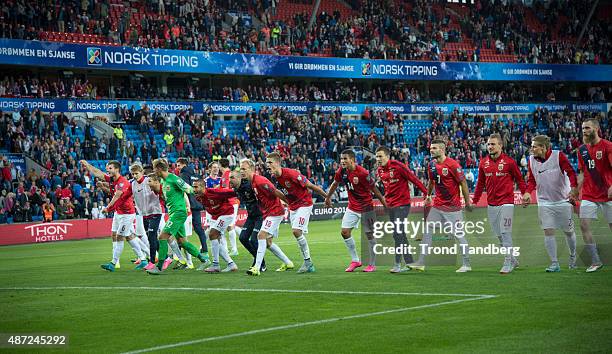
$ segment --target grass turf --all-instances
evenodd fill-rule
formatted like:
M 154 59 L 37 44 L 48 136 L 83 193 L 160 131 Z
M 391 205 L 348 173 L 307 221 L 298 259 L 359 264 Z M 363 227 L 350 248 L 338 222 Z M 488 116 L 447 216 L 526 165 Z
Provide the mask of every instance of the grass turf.
M 516 208 L 514 231 L 515 245 L 521 247 L 521 268 L 506 276 L 498 275 L 502 256 L 476 256 L 472 258 L 473 273 L 455 274 L 455 265 L 429 267 L 425 273 L 412 272 L 392 275 L 383 264 L 376 273 L 343 273 L 349 258 L 339 235 L 339 221 L 311 222 L 309 238 L 312 255 L 318 270 L 315 274 L 273 273 L 279 262 L 268 252 L 267 259 L 272 269 L 255 279 L 244 274 L 251 260 L 244 249 L 236 259 L 241 269 L 239 273 L 209 275 L 191 271 L 175 271 L 163 277 L 153 277 L 133 270 L 129 260 L 133 255 L 127 244 L 122 259 L 122 268 L 114 273 L 107 273 L 98 267 L 111 256 L 109 239 L 0 247 L 2 295 L 0 333 L 65 333 L 70 335 L 69 352 L 121 352 L 275 327 L 377 312 L 429 305 L 470 298 L 447 295 L 351 294 L 342 291 L 497 295 L 492 298 L 420 308 L 368 317 L 345 319 L 215 340 L 167 349 L 173 352 L 346 352 L 364 351 L 481 352 L 604 352 L 612 348 L 610 295 L 612 280 L 608 267 L 594 274 L 584 274 L 584 265 L 577 271 L 566 270 L 567 251 L 562 237 L 558 235 L 558 251 L 562 266 L 562 273 L 548 274 L 543 272 L 547 259 L 534 208 Z M 610 229 L 601 220 L 593 226 L 604 260 L 610 260 Z M 299 267 L 299 252 L 287 225 L 282 225 L 279 244 Z M 311 292 L 261 292 L 211 291 L 204 288 L 306 290 Z M 484 245 L 494 241 L 487 224 L 485 235 L 468 237 L 471 245 Z M 486 213 L 483 208 L 465 217 L 474 221 L 485 219 Z M 5 349 L 1 351 L 58 352 L 65 349 Z M 54 287 L 105 287 L 90 289 L 48 289 Z M 583 249 L 578 230 L 578 251 Z M 20 287 L 47 289 L 11 290 Z M 581 253 L 581 264 L 589 260 Z M 192 289 L 164 290 L 171 287 Z M 316 293 L 320 290 L 341 293 Z

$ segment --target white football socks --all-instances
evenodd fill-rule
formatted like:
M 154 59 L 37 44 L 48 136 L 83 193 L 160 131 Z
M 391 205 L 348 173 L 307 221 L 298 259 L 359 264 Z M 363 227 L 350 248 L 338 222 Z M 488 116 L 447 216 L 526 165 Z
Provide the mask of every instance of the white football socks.
M 139 237 L 135 238 L 139 241 L 141 250 L 142 251 L 146 254 L 147 258 L 150 258 L 150 245 L 147 237 L 146 235 L 142 237 Z
M 597 249 L 595 242 L 591 244 L 585 244 L 585 248 L 587 249 L 591 256 L 592 260 L 592 264 L 601 264 L 601 262 Z
M 422 243 L 421 241 L 420 248 L 420 252 L 417 264 L 422 265 L 424 265 L 425 257 L 428 253 L 429 247 L 433 246 L 432 245 L 433 239 L 433 235 L 430 233 L 424 233 Z
M 224 249 L 228 252 L 227 240 L 226 240 L 225 236 L 225 232 L 222 232 L 219 238 L 220 243 L 221 247 L 226 248 Z
M 348 250 L 352 260 L 352 262 L 358 262 L 361 260 L 360 259 L 357 253 L 356 246 L 354 239 L 351 237 L 347 238 L 349 239 L 344 239 L 345 244 Z
M 115 259 L 115 253 L 117 245 L 117 241 L 112 241 L 112 250 L 113 248 L 112 255 L 112 263 L 116 264 Z
M 306 237 L 303 235 L 296 239 L 302 255 L 304 260 L 310 260 L 310 256 L 309 247 Z
M 215 239 L 210 241 L 211 243 L 213 259 L 213 266 L 219 266 L 219 260 L 220 244 L 218 239 Z
M 374 250 L 377 243 L 376 239 L 373 238 L 368 240 L 369 246 L 369 265 L 375 266 L 376 262 L 376 255 L 375 250 Z
M 459 244 L 460 251 L 462 255 L 462 261 L 464 266 L 469 266 L 469 261 L 468 244 L 467 239 L 464 234 L 464 236 L 463 237 L 459 237 L 455 236 Z
M 231 249 L 231 252 L 237 252 L 237 247 L 236 238 L 237 240 L 236 230 L 234 229 L 232 229 L 228 232 Z
M 567 245 L 568 246 L 570 254 L 570 256 L 575 257 L 576 255 L 576 236 L 575 231 L 571 231 L 573 232 L 565 232 Z
M 224 244 L 225 245 L 221 245 L 219 253 L 220 255 L 228 264 L 233 263 L 233 261 L 229 255 L 226 245 Z
M 174 255 L 177 256 L 177 257 L 181 263 L 186 263 L 186 259 L 185 258 L 180 250 L 179 246 L 176 240 L 172 239 L 171 241 L 169 238 L 168 243 L 169 246 L 172 250 Z
M 512 255 L 513 240 L 512 242 L 512 234 L 510 233 L 502 233 L 501 237 L 502 243 L 502 247 L 503 247 L 507 250 L 507 254 L 505 256 L 505 261 L 511 261 L 516 258 Z
M 146 260 L 145 254 L 142 251 L 140 247 L 140 242 L 138 242 L 137 237 L 134 238 L 128 241 L 129 245 L 130 245 L 134 252 L 137 257 L 141 260 Z
M 259 270 L 263 261 L 267 248 L 267 241 L 264 239 L 259 239 L 258 242 L 258 246 L 257 250 L 256 261 L 254 267 Z
M 274 243 L 272 243 L 272 245 L 270 247 L 270 251 L 285 264 L 292 264 L 291 260 L 286 256 L 279 246 Z
M 545 236 L 545 246 L 550 259 L 552 263 L 558 263 L 557 252 L 557 246 L 555 236 Z
M 124 241 L 122 240 L 123 241 L 118 241 L 117 240 L 115 249 L 113 251 L 113 262 L 115 265 L 119 262 L 121 255 L 123 251 L 124 245 Z

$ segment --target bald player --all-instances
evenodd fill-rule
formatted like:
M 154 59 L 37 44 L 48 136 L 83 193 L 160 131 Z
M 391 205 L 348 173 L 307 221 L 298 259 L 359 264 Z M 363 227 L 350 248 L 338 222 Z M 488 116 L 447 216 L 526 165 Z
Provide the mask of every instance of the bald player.
M 597 134 L 601 131 L 599 121 L 595 119 L 588 119 L 582 123 L 583 145 L 579 147 L 578 158 L 580 174 L 582 198 L 580 206 L 580 226 L 585 246 L 591 255 L 592 262 L 585 272 L 594 272 L 603 267 L 593 237 L 591 227 L 591 221 L 597 218 L 598 209 L 602 212 L 612 231 L 612 143 L 608 140 L 602 138 Z M 573 198 L 578 199 L 578 193 L 573 193 Z

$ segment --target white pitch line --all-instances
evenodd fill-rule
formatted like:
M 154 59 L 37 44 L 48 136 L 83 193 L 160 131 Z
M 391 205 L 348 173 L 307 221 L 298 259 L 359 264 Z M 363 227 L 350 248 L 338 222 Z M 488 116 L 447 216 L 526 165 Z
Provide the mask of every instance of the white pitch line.
M 424 309 L 465 302 L 495 298 L 497 295 L 473 294 L 454 294 L 432 293 L 400 292 L 382 292 L 327 290 L 302 290 L 280 289 L 251 289 L 229 288 L 219 288 L 159 287 L 139 287 L 117 286 L 113 287 L 93 286 L 65 286 L 61 287 L 1 287 L 0 290 L 12 290 L 16 291 L 23 290 L 158 290 L 181 291 L 208 291 L 231 292 L 265 292 L 288 293 L 333 294 L 358 295 L 379 295 L 388 296 L 392 295 L 407 296 L 435 296 L 466 297 L 462 299 L 452 300 L 430 304 L 373 312 L 333 318 L 297 323 L 286 325 L 253 330 L 225 335 L 221 336 L 209 337 L 160 346 L 141 349 L 123 353 L 124 354 L 132 354 L 163 350 L 189 345 L 233 338 L 257 334 L 322 324 L 345 320 L 349 320 L 417 310 Z
M 152 287 L 142 286 L 138 287 L 128 286 L 60 286 L 56 287 L 0 287 L 0 291 L 15 290 L 17 291 L 22 290 L 139 290 L 184 291 L 221 292 L 263 292 L 286 293 L 330 294 L 351 295 L 378 295 L 389 296 L 393 295 L 404 296 L 437 296 L 458 297 L 481 298 L 485 299 L 497 297 L 496 295 L 476 294 L 433 293 L 407 292 L 381 292 L 359 291 L 327 290 L 314 290 L 284 289 L 230 288 L 204 288 L 182 287 Z
M 271 332 L 322 324 L 339 321 L 356 319 L 383 315 L 418 310 L 471 301 L 486 299 L 496 296 L 487 295 L 483 296 L 464 299 L 454 300 L 431 304 L 388 310 L 360 314 L 326 319 L 292 324 L 247 331 L 220 336 L 210 337 L 153 347 L 136 350 L 122 353 L 123 354 L 135 354 L 162 350 L 208 342 L 246 336 L 256 334 Z

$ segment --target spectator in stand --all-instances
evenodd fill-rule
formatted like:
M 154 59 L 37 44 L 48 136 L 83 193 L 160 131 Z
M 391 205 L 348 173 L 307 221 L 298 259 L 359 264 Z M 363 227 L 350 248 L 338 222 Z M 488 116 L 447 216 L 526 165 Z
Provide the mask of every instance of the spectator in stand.
M 475 177 L 474 174 L 470 168 L 465 175 L 466 180 L 468 185 L 469 190 L 472 191 L 474 190 Z
M 30 203 L 26 201 L 25 203 L 19 202 L 16 203 L 14 209 L 13 214 L 13 221 L 16 222 L 31 222 L 32 220 L 32 213 Z
M 16 202 L 15 201 L 15 194 L 11 192 L 9 192 L 4 198 L 3 203 L 2 210 L 1 210 L 3 217 L 2 219 L 7 223 L 12 223 L 13 221 L 14 211 Z
M 269 150 L 276 150 L 286 158 L 287 167 L 300 169 L 307 177 L 326 187 L 332 180 L 339 152 L 346 148 L 358 146 L 375 147 L 380 144 L 396 147 L 390 152 L 394 158 L 409 164 L 421 179 L 425 178 L 425 168 L 428 161 L 423 155 L 433 137 L 444 136 L 448 138 L 448 153 L 466 168 L 477 166 L 479 159 L 486 154 L 486 145 L 483 138 L 493 132 L 500 132 L 504 137 L 509 155 L 518 160 L 527 155 L 531 137 L 537 130 L 545 130 L 552 138 L 553 144 L 570 156 L 580 144 L 580 123 L 591 115 L 584 112 L 549 112 L 544 109 L 538 109 L 536 123 L 531 119 L 515 121 L 498 119 L 486 120 L 480 116 L 461 114 L 456 110 L 447 115 L 438 110 L 431 115 L 431 126 L 414 141 L 402 141 L 404 120 L 388 111 L 365 112 L 374 126 L 380 126 L 385 133 L 363 132 L 344 120 L 340 112 L 324 113 L 317 109 L 298 115 L 277 107 L 246 113 L 244 131 L 237 135 L 219 132 L 216 136 L 212 133 L 214 113 L 210 111 L 203 115 L 179 111 L 179 120 L 184 126 L 184 135 L 178 135 L 176 124 L 172 124 L 169 133 L 183 139 L 182 155 L 186 156 L 194 165 L 196 173 L 205 174 L 202 170 L 211 161 L 225 156 L 235 165 L 240 159 L 249 158 L 260 164 Z M 80 139 L 75 138 L 73 128 L 65 115 L 25 111 L 17 112 L 16 121 L 13 112 L 3 113 L 0 119 L 10 131 L 21 132 L 4 137 L 6 145 L 13 147 L 20 145 L 25 153 L 50 171 L 43 174 L 30 173 L 26 176 L 4 162 L 2 173 L 2 216 L 12 218 L 16 198 L 34 204 L 35 193 L 59 206 L 64 196 L 72 203 L 72 214 L 66 212 L 63 204 L 62 217 L 76 216 L 87 217 L 86 207 L 88 195 L 92 201 L 91 216 L 95 215 L 93 202 L 98 206 L 108 204 L 108 198 L 96 186 L 96 181 L 75 164 L 85 153 L 84 144 L 96 137 L 86 137 L 82 146 Z M 112 137 L 108 158 L 125 157 L 125 165 L 139 158 L 144 163 L 158 157 L 157 145 L 152 144 L 147 160 L 131 144 L 118 145 L 118 139 Z M 358 152 L 359 162 L 367 168 L 373 168 L 373 161 L 364 153 Z M 132 119 L 135 125 L 142 121 L 141 114 L 149 115 L 145 110 L 134 110 Z M 602 125 L 604 136 L 610 136 L 611 125 L 603 118 Z M 154 129 L 155 119 L 145 119 L 148 129 Z M 31 144 L 23 144 L 23 135 L 31 140 Z M 42 217 L 41 213 L 36 215 L 32 206 L 33 217 Z
M 102 212 L 102 208 L 99 207 L 97 202 L 94 202 L 91 211 L 92 219 L 100 219 L 104 218 L 104 214 Z
M 522 2 L 482 0 L 467 8 L 467 14 L 457 15 L 451 4 L 419 0 L 402 2 L 366 0 L 354 3 L 352 16 L 344 18 L 338 10 L 331 13 L 321 12 L 316 16 L 313 27 L 309 28 L 309 13 L 298 13 L 288 20 L 275 17 L 277 1 L 229 2 L 216 2 L 207 0 L 157 1 L 159 9 L 153 9 L 153 2 L 135 1 L 129 3 L 134 9 L 146 14 L 139 23 L 134 24 L 130 17 L 130 9 L 110 7 L 117 16 L 109 16 L 109 6 L 105 2 L 84 9 L 77 3 L 66 3 L 56 6 L 41 0 L 5 0 L 5 15 L 0 23 L 0 36 L 6 38 L 31 39 L 47 39 L 47 31 L 86 33 L 99 36 L 95 39 L 117 44 L 153 48 L 276 54 L 287 55 L 317 55 L 379 59 L 430 60 L 482 60 L 484 50 L 495 50 L 498 54 L 513 54 L 513 60 L 532 63 L 606 63 L 610 55 L 610 44 L 608 40 L 609 16 L 592 16 L 580 46 L 575 46 L 576 40 L 595 1 L 569 1 L 535 2 L 529 7 Z M 10 8 L 28 8 L 47 15 L 35 16 L 32 21 L 9 12 Z M 447 48 L 448 43 L 475 43 L 469 50 Z M 255 13 L 261 25 L 255 26 L 242 15 L 247 12 Z M 87 82 L 81 82 L 82 87 L 80 91 L 87 91 Z M 606 8 L 597 8 L 595 14 L 604 13 Z M 598 6 L 605 6 L 605 2 L 597 2 Z M 237 16 L 225 16 L 230 11 Z M 524 21 L 532 17 L 536 21 Z
M 50 222 L 53 220 L 55 212 L 56 212 L 55 206 L 51 203 L 49 199 L 46 199 L 44 204 L 42 205 L 43 217 L 43 221 L 46 222 Z
M 240 102 L 263 101 L 283 101 L 287 102 L 306 101 L 373 102 L 413 103 L 426 101 L 451 103 L 456 102 L 490 103 L 507 102 L 541 102 L 545 100 L 604 102 L 612 89 L 611 85 L 600 85 L 573 90 L 573 88 L 557 89 L 553 92 L 540 93 L 540 86 L 527 86 L 490 83 L 483 87 L 481 85 L 467 82 L 450 88 L 426 90 L 426 97 L 421 91 L 425 90 L 425 86 L 413 87 L 398 83 L 390 83 L 378 84 L 371 87 L 369 83 L 320 83 L 288 82 L 281 85 L 249 85 L 246 89 L 229 87 L 213 87 L 209 92 L 203 87 L 192 87 L 190 81 L 185 83 L 191 89 L 185 90 L 181 86 L 177 87 L 173 99 L 190 100 L 224 100 Z M 114 111 L 119 120 L 137 124 L 139 132 L 143 137 L 156 129 L 145 122 L 151 119 L 157 123 L 161 132 L 165 131 L 166 120 L 160 112 L 150 113 L 147 107 L 137 110 L 133 107 L 128 110 L 119 107 Z M 133 98 L 150 99 L 159 95 L 152 91 L 159 91 L 155 83 L 146 83 L 150 90 L 142 90 L 135 93 L 129 91 L 130 82 L 124 82 L 127 87 L 123 88 L 119 82 L 113 86 L 119 91 L 109 95 L 115 98 Z M 4 85 L 8 85 L 16 79 L 7 76 L 0 84 L 0 97 L 39 97 L 26 90 L 16 96 L 9 90 L 4 89 Z M 18 81 L 32 82 L 40 79 L 25 71 L 14 76 L 19 77 Z M 53 91 L 40 97 L 51 98 L 68 98 Z M 93 127 L 85 128 L 85 135 L 91 140 Z M 66 80 L 69 86 L 75 85 L 73 81 Z M 117 134 L 121 134 L 120 127 L 116 127 Z M 39 110 L 35 116 L 41 116 Z M 74 127 L 76 122 L 69 122 Z M 38 124 L 41 129 L 45 126 Z M 172 127 L 172 122 L 167 125 Z
M 165 134 L 163 138 L 166 144 L 166 149 L 165 147 L 166 152 L 172 152 L 174 147 L 174 142 L 175 138 L 173 134 L 170 129 L 167 129 Z
M 60 199 L 58 209 L 58 215 L 60 220 L 70 219 L 74 218 L 74 205 L 70 200 L 64 199 Z

